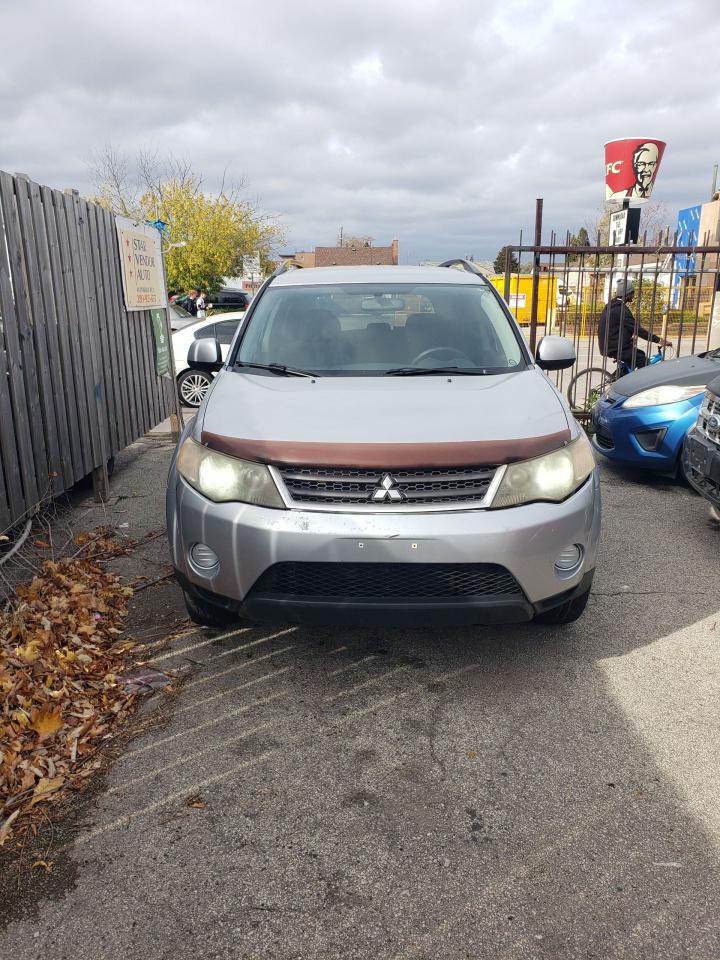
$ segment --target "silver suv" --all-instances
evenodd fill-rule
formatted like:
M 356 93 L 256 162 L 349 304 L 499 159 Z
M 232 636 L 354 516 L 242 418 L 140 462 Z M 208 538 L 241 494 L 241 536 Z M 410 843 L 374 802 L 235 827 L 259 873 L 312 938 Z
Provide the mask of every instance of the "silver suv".
M 207 397 L 180 440 L 170 473 L 167 498 L 168 528 L 173 560 L 191 618 L 217 627 L 240 617 L 301 622 L 470 623 L 537 621 L 563 624 L 577 619 L 585 608 L 593 579 L 600 525 L 599 479 L 591 448 L 560 393 L 542 371 L 568 367 L 576 360 L 572 344 L 558 337 L 544 337 L 533 359 L 510 312 L 494 288 L 465 261 L 450 261 L 440 267 L 372 267 L 281 269 L 267 281 L 253 301 L 224 363 L 219 343 L 204 338 L 191 344 L 187 360 L 191 368 L 217 373 Z

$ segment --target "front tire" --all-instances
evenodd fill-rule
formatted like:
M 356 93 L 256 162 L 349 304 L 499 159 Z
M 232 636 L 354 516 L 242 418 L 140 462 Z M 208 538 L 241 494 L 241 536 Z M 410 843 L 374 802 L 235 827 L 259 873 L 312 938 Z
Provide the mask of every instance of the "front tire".
M 586 607 L 592 589 L 589 587 L 585 592 L 569 600 L 562 604 L 543 613 L 536 615 L 535 622 L 541 624 L 559 625 L 572 623 L 579 619 Z
M 202 371 L 190 369 L 183 372 L 177 379 L 177 385 L 180 398 L 183 405 L 195 408 L 199 407 L 203 401 L 212 382 L 212 377 Z
M 184 601 L 188 615 L 193 622 L 201 626 L 216 628 L 223 628 L 238 623 L 240 618 L 232 613 L 194 596 L 183 588 Z
M 569 382 L 566 393 L 572 412 L 589 412 L 607 387 L 615 380 L 615 374 L 609 370 L 598 367 L 591 367 L 577 373 Z

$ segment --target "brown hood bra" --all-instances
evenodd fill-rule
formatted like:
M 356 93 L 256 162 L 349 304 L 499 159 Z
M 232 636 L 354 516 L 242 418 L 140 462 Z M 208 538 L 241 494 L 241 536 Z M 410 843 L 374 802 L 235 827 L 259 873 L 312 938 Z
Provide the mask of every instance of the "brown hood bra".
M 255 440 L 227 437 L 203 431 L 200 441 L 209 448 L 233 457 L 280 466 L 318 466 L 379 469 L 408 469 L 428 467 L 459 467 L 483 465 L 499 465 L 532 458 L 555 451 L 570 442 L 571 436 L 569 428 L 555 433 L 530 438 L 484 441 L 393 444 L 308 442 Z

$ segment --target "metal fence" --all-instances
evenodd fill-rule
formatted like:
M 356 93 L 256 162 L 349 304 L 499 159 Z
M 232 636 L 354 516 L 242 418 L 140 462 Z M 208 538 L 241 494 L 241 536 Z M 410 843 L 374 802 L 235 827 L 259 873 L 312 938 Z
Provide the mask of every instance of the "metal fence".
M 87 475 L 103 470 L 111 457 L 167 417 L 173 407 L 174 380 L 156 376 L 151 316 L 148 311 L 127 313 L 123 304 L 120 262 L 114 218 L 107 210 L 81 199 L 76 191 L 58 191 L 0 171 L 0 529 L 5 529 L 45 499 L 63 492 Z
M 617 246 L 571 246 L 569 236 L 561 243 L 553 233 L 550 244 L 516 245 L 506 249 L 506 273 L 492 279 L 525 329 L 532 351 L 543 334 L 559 334 L 573 340 L 578 358 L 575 368 L 552 375 L 560 389 L 567 395 L 578 419 L 586 418 L 601 389 L 638 364 L 641 350 L 650 358 L 660 349 L 656 344 L 643 342 L 643 332 L 672 342 L 672 347 L 662 353 L 667 357 L 700 353 L 720 346 L 720 246 L 709 244 L 690 246 L 677 246 L 676 237 L 664 236 L 659 243 Z M 608 356 L 607 342 L 602 343 L 599 336 L 600 317 L 606 303 L 612 298 L 619 280 L 632 281 L 635 299 L 626 307 L 636 335 L 631 355 L 624 366 L 619 356 Z M 532 259 L 528 274 L 511 266 L 529 255 Z

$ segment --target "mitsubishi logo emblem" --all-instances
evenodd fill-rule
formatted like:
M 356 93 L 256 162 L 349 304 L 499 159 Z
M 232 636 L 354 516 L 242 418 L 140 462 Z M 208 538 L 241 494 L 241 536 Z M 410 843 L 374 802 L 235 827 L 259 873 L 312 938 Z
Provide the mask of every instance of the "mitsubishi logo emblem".
M 404 499 L 403 495 L 395 486 L 395 482 L 391 475 L 385 474 L 382 479 L 379 487 L 373 492 L 372 499 L 373 502 L 400 501 Z

